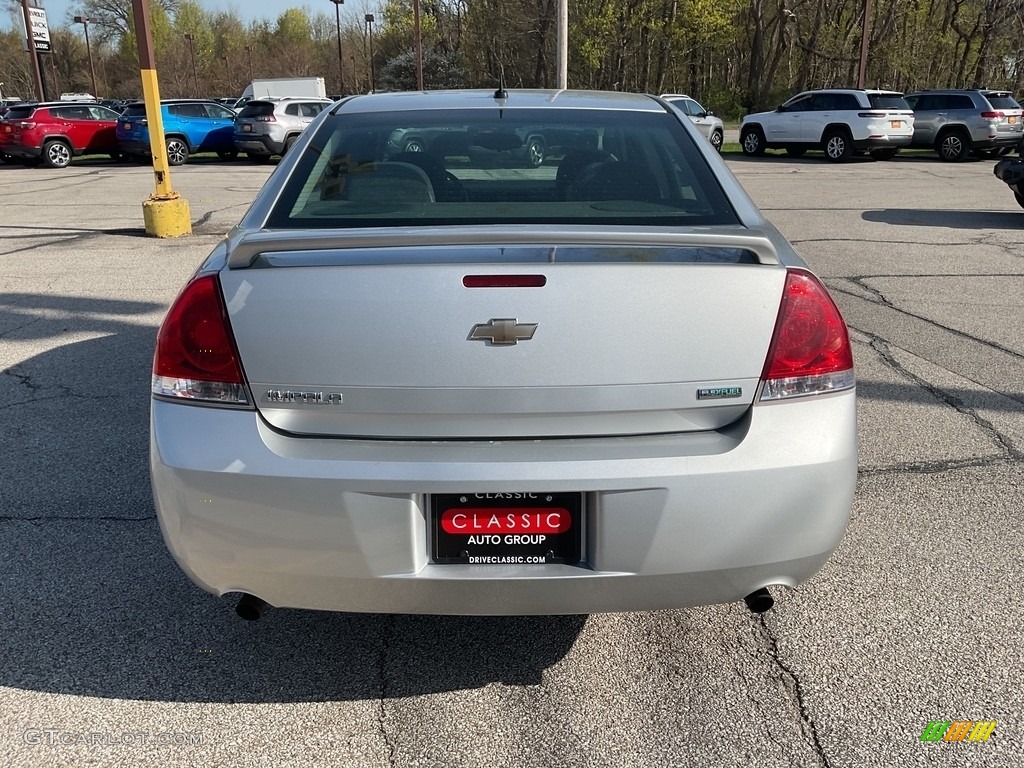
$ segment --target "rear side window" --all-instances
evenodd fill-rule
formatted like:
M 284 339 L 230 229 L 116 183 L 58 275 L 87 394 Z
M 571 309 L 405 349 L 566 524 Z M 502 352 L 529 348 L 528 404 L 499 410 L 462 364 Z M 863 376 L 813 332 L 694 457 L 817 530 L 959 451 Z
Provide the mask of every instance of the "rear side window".
M 187 103 L 183 104 L 174 104 L 169 106 L 168 110 L 170 114 L 182 117 L 201 118 L 206 118 L 208 115 L 205 106 L 201 104 L 196 104 Z
M 673 115 L 666 112 L 627 112 L 596 110 L 465 110 L 403 111 L 333 116 L 322 124 L 285 184 L 269 224 L 279 228 L 494 224 L 608 224 L 670 226 L 738 223 L 737 217 L 694 141 Z M 543 159 L 538 162 L 537 147 L 543 147 Z

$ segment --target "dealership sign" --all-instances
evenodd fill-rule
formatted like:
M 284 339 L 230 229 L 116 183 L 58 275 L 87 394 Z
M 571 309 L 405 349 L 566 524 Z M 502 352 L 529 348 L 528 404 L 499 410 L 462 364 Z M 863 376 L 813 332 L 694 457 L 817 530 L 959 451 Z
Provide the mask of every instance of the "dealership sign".
M 34 47 L 37 52 L 50 52 L 51 48 L 50 37 L 47 22 L 45 10 L 41 8 L 36 8 L 28 7 L 29 20 L 31 27 L 30 36 L 34 43 Z

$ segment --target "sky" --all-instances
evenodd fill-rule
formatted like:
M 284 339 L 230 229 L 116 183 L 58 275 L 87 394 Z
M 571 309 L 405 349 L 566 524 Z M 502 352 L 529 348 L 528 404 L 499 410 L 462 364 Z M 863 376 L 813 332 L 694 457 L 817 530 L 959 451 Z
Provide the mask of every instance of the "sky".
M 245 22 L 263 18 L 274 20 L 285 10 L 292 7 L 304 7 L 315 10 L 322 7 L 323 11 L 333 16 L 336 8 L 331 0 L 198 0 L 199 4 L 208 10 L 215 12 L 232 8 L 239 17 Z M 74 13 L 80 12 L 81 6 L 80 0 L 42 0 L 41 4 L 46 11 L 48 23 L 52 26 L 58 26 L 65 23 L 69 9 Z M 349 0 L 341 9 L 343 16 L 361 14 L 363 2 Z

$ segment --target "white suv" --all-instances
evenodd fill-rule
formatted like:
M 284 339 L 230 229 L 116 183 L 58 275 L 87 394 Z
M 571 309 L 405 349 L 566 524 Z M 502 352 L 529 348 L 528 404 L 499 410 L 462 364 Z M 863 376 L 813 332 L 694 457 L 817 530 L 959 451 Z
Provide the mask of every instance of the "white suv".
M 669 102 L 681 110 L 708 140 L 720 154 L 724 140 L 724 124 L 722 120 L 706 109 L 694 99 L 686 95 L 680 94 L 664 94 L 660 97 Z
M 855 151 L 869 151 L 874 158 L 884 160 L 893 157 L 901 147 L 909 145 L 914 133 L 914 114 L 901 93 L 892 91 L 849 89 L 823 89 L 803 92 L 791 98 L 773 111 L 747 115 L 741 122 L 740 141 L 744 154 L 751 156 L 763 155 L 766 149 L 785 149 L 789 155 L 799 157 L 809 150 L 823 150 L 830 161 L 841 162 L 850 159 Z

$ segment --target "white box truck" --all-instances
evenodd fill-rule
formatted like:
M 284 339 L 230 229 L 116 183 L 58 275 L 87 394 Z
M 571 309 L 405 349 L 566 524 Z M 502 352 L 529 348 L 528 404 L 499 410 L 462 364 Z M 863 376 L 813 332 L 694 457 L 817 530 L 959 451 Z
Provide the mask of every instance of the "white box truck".
M 233 108 L 238 109 L 250 100 L 264 98 L 305 97 L 327 98 L 325 79 L 321 77 L 296 77 L 287 78 L 256 79 L 246 86 L 240 98 L 236 102 Z

